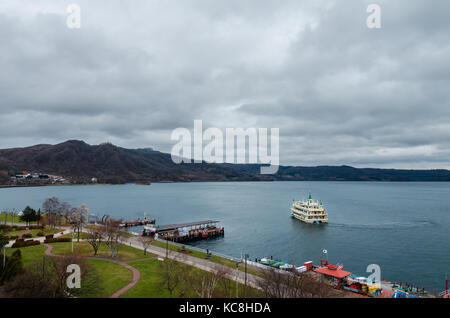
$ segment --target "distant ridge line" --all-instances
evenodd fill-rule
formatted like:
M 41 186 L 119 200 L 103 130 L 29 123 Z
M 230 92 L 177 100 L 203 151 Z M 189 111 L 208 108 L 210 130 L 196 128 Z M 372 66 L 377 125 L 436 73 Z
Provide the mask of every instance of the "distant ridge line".
M 10 184 L 10 176 L 23 172 L 36 173 L 43 173 L 61 176 L 68 179 L 73 183 L 85 183 L 94 178 L 103 183 L 150 182 L 193 182 L 216 181 L 395 181 L 414 182 L 418 181 L 427 182 L 450 182 L 450 170 L 442 169 L 419 170 L 404 169 L 358 168 L 345 165 L 341 166 L 318 166 L 314 167 L 292 166 L 280 166 L 278 172 L 273 175 L 259 175 L 261 164 L 215 164 L 211 163 L 191 164 L 184 163 L 179 165 L 173 163 L 170 154 L 157 151 L 152 148 L 128 149 L 116 146 L 110 143 L 104 143 L 97 145 L 90 145 L 80 140 L 69 140 L 55 145 L 43 144 L 28 147 L 0 149 L 0 185 L 6 185 Z

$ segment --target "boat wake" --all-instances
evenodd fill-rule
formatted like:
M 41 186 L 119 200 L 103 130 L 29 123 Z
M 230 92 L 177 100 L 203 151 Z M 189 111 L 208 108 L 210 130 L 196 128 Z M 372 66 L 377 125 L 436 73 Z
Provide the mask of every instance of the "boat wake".
M 427 227 L 436 226 L 437 224 L 428 220 L 421 220 L 423 221 L 407 222 L 394 222 L 378 224 L 360 224 L 342 223 L 338 223 L 330 222 L 327 227 L 344 227 L 354 229 L 379 230 L 382 230 L 387 229 L 385 230 L 420 228 Z

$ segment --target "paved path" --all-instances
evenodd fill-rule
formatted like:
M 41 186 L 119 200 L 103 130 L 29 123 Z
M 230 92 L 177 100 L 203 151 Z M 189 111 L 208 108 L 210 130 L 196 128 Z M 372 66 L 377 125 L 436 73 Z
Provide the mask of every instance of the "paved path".
M 112 262 L 117 264 L 126 268 L 132 272 L 132 278 L 131 282 L 110 296 L 110 298 L 117 298 L 124 293 L 133 287 L 139 282 L 141 275 L 140 271 L 123 261 L 114 260 L 109 258 L 93 257 L 84 257 L 90 259 L 106 261 Z M 53 246 L 49 244 L 44 244 L 47 248 L 45 251 L 45 255 L 55 257 L 66 257 L 66 255 L 58 255 L 52 253 Z M 134 260 L 139 261 L 148 260 L 152 258 L 145 258 L 147 259 Z
M 19 237 L 19 238 L 23 238 L 23 235 L 30 233 L 31 231 L 32 230 L 28 229 L 27 230 L 20 234 Z
M 224 275 L 229 279 L 245 285 L 245 274 L 243 271 L 231 268 L 227 266 L 204 259 L 196 257 L 183 253 L 171 251 L 169 249 L 168 258 L 176 260 L 180 262 L 200 269 L 205 271 L 212 272 L 220 270 L 228 274 Z M 259 289 L 259 285 L 258 283 L 262 278 L 253 274 L 247 273 L 247 285 Z M 165 258 L 166 256 L 166 249 L 152 245 L 147 249 L 147 252 L 152 253 L 160 257 Z M 143 250 L 142 244 L 139 243 L 137 238 L 133 238 L 125 239 L 124 244 L 128 245 L 137 249 Z
M 54 234 L 55 239 L 56 238 L 70 233 L 73 231 L 69 228 L 62 228 L 62 231 Z M 45 239 L 45 236 L 41 237 L 32 238 L 33 240 L 38 241 L 41 243 L 44 243 Z M 15 241 L 16 240 L 10 240 L 6 247 L 11 247 Z M 25 234 L 24 232 L 22 235 Z

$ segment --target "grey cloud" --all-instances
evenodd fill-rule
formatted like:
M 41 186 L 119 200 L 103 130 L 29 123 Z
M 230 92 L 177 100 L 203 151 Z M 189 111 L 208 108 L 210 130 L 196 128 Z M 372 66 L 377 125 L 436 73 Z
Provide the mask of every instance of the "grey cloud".
M 180 127 L 192 128 L 194 119 L 203 119 L 204 127 L 280 127 L 280 163 L 297 165 L 344 164 L 361 166 L 449 168 L 450 112 L 449 98 L 450 76 L 450 23 L 447 16 L 450 6 L 447 1 L 377 1 L 382 7 L 382 29 L 370 31 L 365 25 L 367 5 L 373 1 L 271 1 L 242 0 L 136 1 L 127 4 L 121 1 L 80 0 L 83 22 L 81 30 L 70 30 L 65 27 L 65 7 L 70 1 L 43 1 L 39 3 L 7 0 L 0 7 L 0 91 L 1 147 L 25 146 L 37 143 L 53 143 L 68 139 L 82 139 L 92 143 L 110 141 L 126 147 L 151 147 L 170 152 L 172 129 Z

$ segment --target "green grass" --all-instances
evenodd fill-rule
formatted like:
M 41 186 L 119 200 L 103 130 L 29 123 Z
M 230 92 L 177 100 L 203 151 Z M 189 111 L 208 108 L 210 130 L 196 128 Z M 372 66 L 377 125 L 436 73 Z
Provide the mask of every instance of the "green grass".
M 22 257 L 22 261 L 25 267 L 42 258 L 46 249 L 46 246 L 42 245 L 36 245 L 34 246 L 19 248 L 20 252 L 21 250 Z M 9 256 L 16 250 L 19 250 L 17 249 L 7 248 L 6 251 L 6 255 Z
M 80 232 L 80 239 L 86 239 L 88 238 L 88 234 L 84 232 Z M 58 237 L 67 238 L 72 238 L 72 233 L 68 233 L 66 234 Z M 78 238 L 77 232 L 74 237 L 75 240 L 77 240 L 77 236 Z
M 232 260 L 221 257 L 214 255 L 212 255 L 208 260 L 216 263 L 221 264 L 234 269 L 236 268 L 236 262 L 232 261 Z M 186 254 L 194 257 L 206 259 L 206 253 L 195 250 L 190 249 L 185 246 L 185 250 L 189 252 Z M 168 243 L 168 249 L 171 251 L 176 251 L 178 252 L 182 249 L 178 246 L 170 243 L 170 240 Z M 167 242 L 155 241 L 151 244 L 165 249 Z M 256 275 L 260 275 L 259 271 L 255 269 L 247 267 L 247 272 Z M 242 271 L 246 271 L 244 265 L 241 263 L 238 268 Z
M 37 237 L 37 233 L 42 232 L 46 235 L 58 233 L 64 230 L 62 229 L 45 227 L 42 231 L 42 229 L 32 229 L 30 232 L 31 235 L 32 233 L 32 237 Z M 12 231 L 5 233 L 5 235 L 10 236 L 19 236 L 27 231 L 25 230 L 20 230 L 18 231 Z
M 56 228 L 45 227 L 43 230 L 35 229 L 31 230 L 30 234 L 31 233 L 33 237 L 37 237 L 37 233 L 42 232 L 46 235 L 55 234 L 64 231 L 64 229 Z
M 6 218 L 6 222 L 12 222 L 13 220 L 12 216 L 11 214 L 7 214 L 1 213 L 0 216 L 0 224 L 4 224 L 5 220 L 5 216 Z M 17 213 L 14 217 L 14 223 L 20 223 L 24 225 L 26 225 L 26 222 L 20 221 L 20 216 L 17 215 Z M 34 222 L 30 222 L 31 225 L 38 223 L 35 220 Z
M 169 297 L 169 293 L 167 290 L 159 288 L 159 284 L 162 279 L 158 272 L 158 265 L 159 261 L 156 259 L 146 261 L 136 262 L 130 264 L 141 272 L 141 278 L 139 282 L 132 288 L 120 296 L 123 298 L 160 298 Z
M 103 290 L 96 294 L 90 295 L 87 297 L 103 298 L 111 296 L 112 294 L 128 284 L 132 278 L 132 272 L 124 267 L 120 265 L 108 261 L 100 260 L 94 260 L 90 259 L 88 261 L 96 270 L 101 279 Z M 35 261 L 41 260 L 47 247 L 42 245 L 20 248 L 23 263 L 25 268 L 31 266 Z M 6 248 L 6 255 L 9 256 L 18 249 Z M 65 243 L 59 243 L 53 245 L 55 247 Z
M 89 298 L 106 298 L 111 296 L 115 292 L 119 290 L 128 284 L 132 279 L 132 272 L 126 268 L 120 265 L 110 262 L 102 260 L 95 260 L 91 259 L 87 261 L 93 266 L 96 270 L 101 279 L 103 288 L 101 292 L 92 295 L 86 296 Z
M 169 297 L 169 292 L 161 286 L 162 277 L 158 269 L 159 262 L 156 258 L 151 260 L 132 262 L 130 265 L 138 269 L 141 273 L 141 279 L 139 283 L 120 297 L 154 298 L 160 298 Z M 103 290 L 96 294 L 90 295 L 87 297 L 108 297 L 123 287 L 131 281 L 132 277 L 131 271 L 117 264 L 102 260 L 91 259 L 87 261 L 97 270 L 103 283 Z M 34 261 L 41 260 L 47 247 L 43 245 L 37 245 L 28 247 L 20 248 L 22 255 L 22 259 L 25 267 L 32 265 Z M 131 260 L 135 260 L 156 256 L 149 253 L 144 257 L 143 251 L 127 246 L 123 246 L 119 252 L 120 258 L 114 258 L 127 261 Z M 71 254 L 71 243 L 53 243 L 53 254 Z M 86 242 L 82 242 L 78 243 L 74 242 L 74 247 L 78 247 L 83 255 L 89 256 L 93 255 L 91 246 Z M 99 254 L 100 257 L 109 257 L 107 246 L 103 246 Z M 192 273 L 196 275 L 203 275 L 205 272 L 199 269 L 191 267 Z M 247 297 L 256 296 L 260 296 L 256 290 L 248 288 L 250 295 Z M 9 257 L 16 249 L 7 248 L 6 252 Z M 198 297 L 192 290 L 185 297 Z M 239 295 L 243 295 L 243 286 L 239 284 Z M 173 296 L 178 297 L 180 290 L 175 290 Z M 230 296 L 234 296 L 235 288 L 233 288 Z M 181 264 L 181 266 L 186 266 L 190 267 L 189 265 Z M 219 292 L 221 288 L 219 285 Z M 231 283 L 235 286 L 234 282 Z
M 120 296 L 122 298 L 166 298 L 170 297 L 169 291 L 163 287 L 164 280 L 157 265 L 161 262 L 156 259 L 151 260 L 135 262 L 131 265 L 141 272 L 141 279 L 135 286 Z M 179 297 L 181 289 L 187 286 L 187 293 L 182 297 L 191 298 L 197 298 L 199 297 L 191 287 L 187 284 L 181 284 L 173 291 L 173 297 Z M 183 264 L 179 264 L 190 268 L 191 274 L 198 277 L 207 273 L 202 270 Z M 248 288 L 248 297 L 256 297 L 261 295 L 256 289 Z M 224 297 L 235 297 L 235 282 L 231 282 L 229 294 Z M 216 287 L 219 295 L 223 297 L 225 292 L 220 282 Z M 244 288 L 243 284 L 238 284 L 238 292 L 242 297 Z
M 121 248 L 120 248 L 118 257 L 113 258 L 115 259 L 125 261 L 136 260 L 154 256 L 148 252 L 145 256 L 143 251 L 123 244 Z M 77 242 L 74 239 L 74 251 L 78 251 L 80 255 L 87 256 L 94 256 L 94 252 L 93 249 L 89 243 L 85 241 Z M 71 254 L 72 242 L 61 242 L 59 243 L 52 243 L 53 247 L 54 247 L 52 251 L 54 254 L 67 255 Z M 103 257 L 110 258 L 110 252 L 107 246 L 103 243 L 100 247 L 96 256 L 97 257 Z

